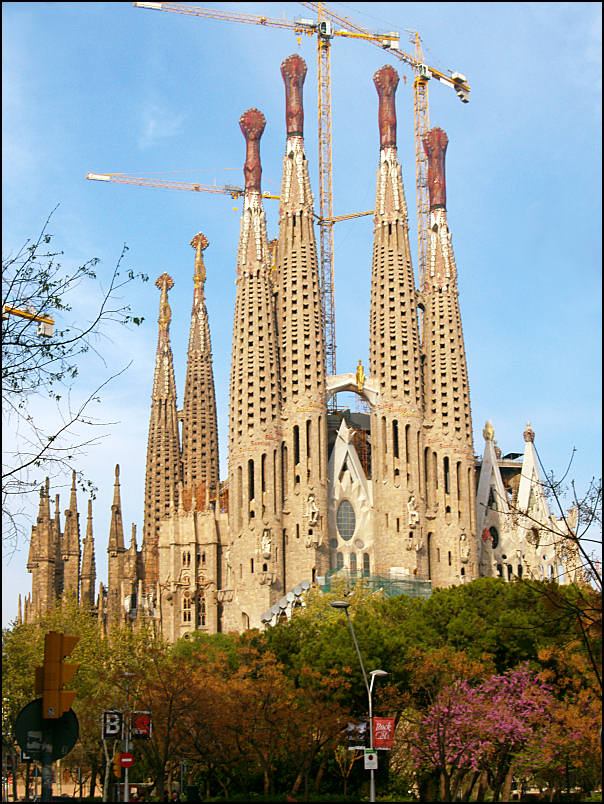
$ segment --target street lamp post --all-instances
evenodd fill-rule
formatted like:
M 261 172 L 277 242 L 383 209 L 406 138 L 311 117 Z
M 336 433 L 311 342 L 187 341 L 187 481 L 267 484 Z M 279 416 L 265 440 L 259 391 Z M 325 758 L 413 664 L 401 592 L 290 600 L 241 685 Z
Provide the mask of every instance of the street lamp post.
M 120 674 L 126 681 L 126 690 L 127 700 L 126 704 L 125 731 L 125 752 L 129 753 L 130 729 L 129 689 L 130 680 L 135 677 L 135 674 L 127 671 L 125 671 Z M 129 802 L 129 769 L 127 765 L 124 769 L 124 802 Z
M 330 605 L 334 608 L 344 610 L 346 615 L 359 661 L 364 681 L 368 696 L 369 722 L 370 748 L 374 749 L 372 695 L 374 682 L 376 676 L 387 676 L 388 672 L 378 669 L 370 672 L 371 681 L 369 683 L 350 617 L 348 611 L 350 603 L 346 601 L 332 601 Z M 370 802 L 375 802 L 375 776 L 374 769 L 370 768 Z

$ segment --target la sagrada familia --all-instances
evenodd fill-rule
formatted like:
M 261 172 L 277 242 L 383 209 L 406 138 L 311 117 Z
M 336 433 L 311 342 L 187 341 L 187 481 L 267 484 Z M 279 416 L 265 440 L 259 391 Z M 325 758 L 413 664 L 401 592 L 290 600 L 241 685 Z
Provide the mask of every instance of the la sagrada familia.
M 448 141 L 444 131 L 435 127 L 423 138 L 429 166 L 430 224 L 428 260 L 421 288 L 416 287 L 411 260 L 407 208 L 397 151 L 395 97 L 399 75 L 388 65 L 373 75 L 378 97 L 379 148 L 371 273 L 368 371 L 360 364 L 350 373 L 327 377 L 322 303 L 313 217 L 313 201 L 304 144 L 302 94 L 307 65 L 295 54 L 280 65 L 285 86 L 286 132 L 281 190 L 278 240 L 269 244 L 261 195 L 260 142 L 266 119 L 253 107 L 238 120 L 246 142 L 244 205 L 236 261 L 236 294 L 231 362 L 228 479 L 221 483 L 210 333 L 204 294 L 206 237 L 200 233 L 191 242 L 195 251 L 192 309 L 183 405 L 178 407 L 169 331 L 172 317 L 168 294 L 174 282 L 166 272 L 159 277 L 159 330 L 148 437 L 142 546 L 138 550 L 134 524 L 129 547 L 125 541 L 117 466 L 108 543 L 108 579 L 96 587 L 91 501 L 82 546 L 75 483 L 61 527 L 58 495 L 52 516 L 48 483 L 41 491 L 39 515 L 32 532 L 27 569 L 32 573 L 32 593 L 24 602 L 22 618 L 29 622 L 69 591 L 109 629 L 116 624 L 150 622 L 170 641 L 197 630 L 213 633 L 264 627 L 290 615 L 311 586 L 321 587 L 331 576 L 401 579 L 430 588 L 465 583 L 482 576 L 576 579 L 575 561 L 561 535 L 569 523 L 552 517 L 542 490 L 531 426 L 524 431 L 524 454 L 501 455 L 490 422 L 485 425 L 483 458 L 474 455 L 468 375 L 459 304 L 456 268 L 446 210 L 445 153 Z M 342 391 L 353 391 L 365 401 L 368 414 L 336 409 L 329 400 Z

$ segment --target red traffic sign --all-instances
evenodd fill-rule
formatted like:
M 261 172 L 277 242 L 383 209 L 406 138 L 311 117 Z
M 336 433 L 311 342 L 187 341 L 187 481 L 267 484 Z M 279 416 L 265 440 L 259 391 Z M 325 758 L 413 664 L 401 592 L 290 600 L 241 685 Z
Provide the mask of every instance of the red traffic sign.
M 131 767 L 134 762 L 134 758 L 133 754 L 129 753 L 122 753 L 120 759 L 120 763 L 122 767 L 127 768 Z

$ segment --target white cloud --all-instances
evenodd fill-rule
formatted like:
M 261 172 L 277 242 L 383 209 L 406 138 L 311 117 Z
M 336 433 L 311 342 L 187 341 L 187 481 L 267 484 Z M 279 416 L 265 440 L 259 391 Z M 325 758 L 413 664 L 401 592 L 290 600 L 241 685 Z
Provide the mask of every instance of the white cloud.
M 163 140 L 168 139 L 176 135 L 181 128 L 186 116 L 183 114 L 175 114 L 168 109 L 153 103 L 147 106 L 143 111 L 142 120 L 142 132 L 139 138 L 138 143 L 139 147 L 143 149 L 154 145 Z

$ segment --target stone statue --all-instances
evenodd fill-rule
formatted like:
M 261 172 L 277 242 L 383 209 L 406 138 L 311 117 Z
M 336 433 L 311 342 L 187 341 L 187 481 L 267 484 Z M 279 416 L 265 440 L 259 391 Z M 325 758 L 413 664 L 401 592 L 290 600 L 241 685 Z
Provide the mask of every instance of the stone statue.
M 307 506 L 307 516 L 309 520 L 309 525 L 312 526 L 318 524 L 318 520 L 319 510 L 315 499 L 315 495 L 312 493 L 308 495 Z
M 271 546 L 272 542 L 271 537 L 271 533 L 270 529 L 266 528 L 263 531 L 261 539 L 261 553 L 264 558 L 269 559 L 271 555 Z
M 408 523 L 409 527 L 415 527 L 419 522 L 419 514 L 416 508 L 416 502 L 414 494 L 411 494 L 409 500 L 407 504 L 408 514 Z
M 470 548 L 468 542 L 466 533 L 462 533 L 460 537 L 460 558 L 463 563 L 467 563 L 469 559 L 470 555 Z

